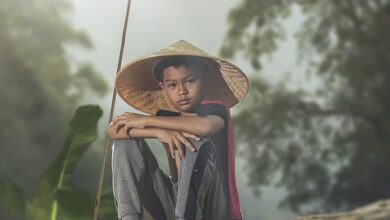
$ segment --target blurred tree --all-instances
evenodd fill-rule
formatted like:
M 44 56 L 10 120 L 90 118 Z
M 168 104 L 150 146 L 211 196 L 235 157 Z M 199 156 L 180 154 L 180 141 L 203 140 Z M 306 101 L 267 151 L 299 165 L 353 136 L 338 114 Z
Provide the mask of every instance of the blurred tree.
M 20 187 L 24 193 L 31 197 L 36 187 L 37 181 L 43 170 L 59 150 L 64 137 L 64 131 L 66 124 L 81 98 L 89 91 L 101 96 L 107 91 L 107 85 L 90 64 L 86 63 L 77 64 L 69 62 L 67 50 L 72 47 L 92 48 L 92 44 L 85 32 L 73 28 L 67 19 L 72 6 L 66 0 L 0 0 L 0 104 L 0 174 L 7 176 Z
M 288 89 L 284 81 L 274 86 L 258 75 L 251 78 L 251 89 L 248 99 L 235 119 L 237 139 L 243 147 L 240 152 L 248 161 L 250 185 L 259 194 L 261 185 L 271 184 L 273 179 L 277 179 L 276 185 L 284 187 L 289 191 L 282 204 L 297 212 L 307 212 L 337 210 L 351 208 L 380 199 L 390 197 L 390 111 L 390 50 L 390 1 L 386 0 L 338 0 L 328 1 L 280 0 L 276 1 L 260 0 L 243 0 L 238 6 L 232 9 L 228 17 L 229 29 L 220 52 L 222 56 L 232 59 L 237 52 L 243 52 L 249 59 L 253 67 L 260 72 L 263 55 L 270 55 L 277 49 L 281 39 L 285 36 L 282 21 L 290 16 L 292 8 L 299 8 L 305 18 L 297 34 L 300 61 L 309 62 L 308 75 L 314 75 L 323 80 L 323 84 L 314 95 L 301 89 L 295 90 Z

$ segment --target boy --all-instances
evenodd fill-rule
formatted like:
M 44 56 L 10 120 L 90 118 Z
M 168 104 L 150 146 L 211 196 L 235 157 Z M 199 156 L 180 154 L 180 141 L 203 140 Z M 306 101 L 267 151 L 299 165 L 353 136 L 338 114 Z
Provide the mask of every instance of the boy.
M 209 220 L 242 219 L 234 173 L 234 154 L 231 122 L 229 108 L 244 98 L 248 89 L 248 81 L 242 71 L 229 62 L 213 57 L 184 41 L 179 41 L 169 47 L 149 56 L 134 61 L 123 68 L 118 74 L 116 81 L 116 88 L 120 96 L 133 107 L 152 115 L 142 115 L 128 112 L 116 117 L 110 125 L 108 131 L 111 137 L 115 139 L 113 147 L 113 189 L 120 219 L 142 219 L 142 205 L 146 208 L 155 219 L 204 219 Z M 167 175 L 159 166 L 144 138 L 157 138 L 172 158 L 168 157 L 171 177 Z

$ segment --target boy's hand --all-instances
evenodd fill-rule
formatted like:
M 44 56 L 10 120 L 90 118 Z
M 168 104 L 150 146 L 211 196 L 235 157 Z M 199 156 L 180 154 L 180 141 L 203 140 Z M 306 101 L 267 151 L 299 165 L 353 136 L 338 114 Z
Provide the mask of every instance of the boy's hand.
M 120 129 L 122 129 L 124 126 L 124 130 L 128 132 L 129 129 L 132 128 L 145 128 L 146 120 L 148 116 L 135 113 L 126 112 L 121 115 L 117 116 L 113 121 L 113 124 L 116 132 L 118 133 Z
M 174 152 L 176 148 L 179 151 L 180 159 L 184 159 L 185 154 L 184 152 L 183 145 L 187 146 L 190 150 L 194 152 L 196 149 L 188 139 L 191 138 L 195 140 L 200 140 L 198 139 L 200 138 L 195 135 L 185 132 L 176 131 L 167 129 L 160 129 L 158 133 L 157 137 L 160 142 L 165 143 L 168 145 L 172 157 L 173 159 L 175 154 Z
M 119 130 L 119 132 L 116 131 L 112 122 L 111 122 L 108 127 L 107 130 L 108 135 L 113 139 L 128 139 L 129 137 L 129 136 L 126 130 L 122 129 Z

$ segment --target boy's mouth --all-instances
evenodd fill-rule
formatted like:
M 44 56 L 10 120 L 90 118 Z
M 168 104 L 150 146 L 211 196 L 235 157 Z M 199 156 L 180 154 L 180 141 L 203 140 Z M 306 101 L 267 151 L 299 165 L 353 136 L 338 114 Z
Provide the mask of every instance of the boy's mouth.
M 183 99 L 179 101 L 178 100 L 178 104 L 183 105 L 188 104 L 190 101 L 190 99 Z

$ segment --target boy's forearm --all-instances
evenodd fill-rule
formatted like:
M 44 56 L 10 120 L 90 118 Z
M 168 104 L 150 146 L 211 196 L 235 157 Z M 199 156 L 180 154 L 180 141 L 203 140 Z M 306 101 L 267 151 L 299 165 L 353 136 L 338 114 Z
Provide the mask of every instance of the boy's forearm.
M 195 116 L 149 116 L 146 122 L 146 127 L 154 127 L 174 130 L 187 132 L 196 135 L 205 136 L 209 135 L 210 131 L 210 124 L 208 120 L 203 117 Z
M 110 126 L 108 129 L 108 132 L 111 138 L 114 139 L 119 139 L 138 138 L 157 138 L 158 136 L 158 128 L 156 128 L 150 127 L 141 129 L 137 128 L 132 128 L 129 133 L 129 134 L 122 128 L 117 132 L 115 130 L 114 126 Z
M 129 136 L 130 134 L 130 138 L 157 138 L 158 136 L 158 128 L 148 127 L 146 128 L 134 128 L 130 129 Z

